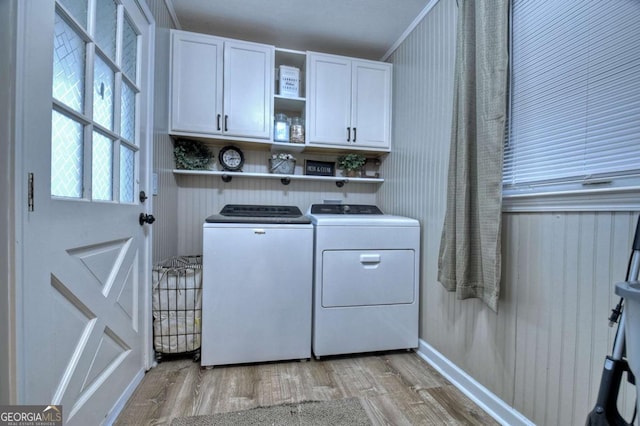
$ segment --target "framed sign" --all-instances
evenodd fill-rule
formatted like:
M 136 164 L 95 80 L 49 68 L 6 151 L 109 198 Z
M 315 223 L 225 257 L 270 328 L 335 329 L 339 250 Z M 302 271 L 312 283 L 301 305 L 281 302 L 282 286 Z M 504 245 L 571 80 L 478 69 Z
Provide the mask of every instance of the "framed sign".
M 310 160 L 305 160 L 304 169 L 304 175 L 325 176 L 335 176 L 335 162 L 329 162 Z
M 380 174 L 379 169 L 381 163 L 380 159 L 376 158 L 368 158 L 362 170 L 362 177 L 369 178 L 380 178 Z

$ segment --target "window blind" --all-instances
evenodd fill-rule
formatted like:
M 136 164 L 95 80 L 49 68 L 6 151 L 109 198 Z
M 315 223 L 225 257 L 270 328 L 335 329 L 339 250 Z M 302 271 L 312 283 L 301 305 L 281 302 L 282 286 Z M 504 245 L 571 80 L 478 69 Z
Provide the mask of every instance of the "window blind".
M 579 185 L 640 177 L 640 0 L 603 1 L 599 0 L 554 0 L 542 1 L 514 0 L 512 6 L 510 109 L 505 147 L 503 178 L 505 193 L 522 188 L 547 188 L 570 182 Z

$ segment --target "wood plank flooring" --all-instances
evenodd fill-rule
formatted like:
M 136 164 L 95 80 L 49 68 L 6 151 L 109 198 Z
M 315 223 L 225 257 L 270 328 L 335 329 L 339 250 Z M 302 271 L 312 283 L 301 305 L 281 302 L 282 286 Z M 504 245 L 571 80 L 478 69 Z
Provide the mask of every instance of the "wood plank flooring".
M 282 362 L 229 366 L 218 366 L 212 369 L 202 369 L 190 359 L 164 361 L 148 372 L 116 422 L 115 425 L 169 425 L 174 417 L 190 416 L 244 410 L 256 407 L 299 402 L 307 400 L 328 400 L 358 397 L 373 425 L 498 425 L 495 421 L 413 352 L 403 351 L 352 356 L 326 357 L 321 360 Z

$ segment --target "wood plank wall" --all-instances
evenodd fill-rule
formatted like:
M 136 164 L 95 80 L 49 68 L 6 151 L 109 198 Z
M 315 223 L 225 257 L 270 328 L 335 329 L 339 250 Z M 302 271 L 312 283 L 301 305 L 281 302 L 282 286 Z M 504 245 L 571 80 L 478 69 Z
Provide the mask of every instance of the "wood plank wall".
M 502 292 L 497 316 L 477 300 L 458 301 L 437 282 L 437 259 L 445 207 L 445 194 L 449 147 L 457 7 L 456 0 L 440 0 L 389 59 L 394 65 L 394 92 L 393 151 L 383 164 L 383 172 L 388 179 L 378 192 L 378 204 L 386 211 L 418 218 L 422 225 L 422 247 L 420 336 L 455 364 L 507 403 L 538 425 L 582 425 L 595 402 L 605 355 L 610 353 L 614 330 L 607 327 L 607 317 L 617 298 L 613 292 L 614 283 L 624 278 L 637 214 L 628 212 L 586 212 L 504 213 L 503 218 L 503 269 Z M 623 391 L 621 404 L 629 420 L 635 391 L 632 387 Z
M 294 180 L 288 185 L 284 185 L 277 179 L 269 179 L 234 177 L 230 183 L 224 183 L 219 176 L 188 176 L 182 175 L 177 177 L 178 189 L 178 204 L 180 208 L 178 214 L 178 252 L 184 254 L 202 253 L 202 226 L 207 216 L 218 212 L 225 204 L 258 204 L 291 205 L 298 206 L 304 213 L 312 203 L 321 203 L 325 200 L 339 200 L 346 203 L 356 203 L 375 204 L 379 184 L 363 184 L 347 183 L 340 189 L 332 182 L 323 182 Z M 269 151 L 257 151 L 243 148 L 245 159 L 244 171 L 266 173 L 268 168 Z M 312 154 L 294 154 L 297 160 L 296 173 L 301 175 L 305 157 L 323 161 L 335 161 L 335 157 Z M 213 148 L 216 153 L 219 148 Z
M 375 185 L 348 186 L 339 191 L 332 183 L 294 182 L 285 188 L 276 180 L 235 179 L 226 185 L 217 177 L 174 177 L 171 140 L 166 133 L 168 42 L 167 29 L 173 26 L 163 0 L 146 0 L 156 19 L 156 118 L 154 140 L 154 169 L 159 175 L 160 193 L 154 199 L 154 261 L 174 255 L 200 253 L 203 219 L 228 203 L 254 203 L 295 204 L 305 211 L 310 204 L 327 199 L 340 199 L 346 202 L 378 203 L 386 212 L 418 218 L 422 225 L 421 337 L 492 392 L 539 425 L 582 425 L 595 400 L 605 354 L 609 353 L 613 335 L 607 324 L 608 311 L 614 305 L 613 284 L 624 277 L 636 214 L 623 212 L 545 213 L 508 213 L 503 216 L 503 288 L 497 316 L 476 300 L 458 301 L 437 282 L 437 258 L 445 205 L 445 192 L 448 159 L 457 7 L 455 0 L 440 0 L 390 58 L 394 65 L 394 86 L 393 153 L 384 160 L 381 171 L 386 180 L 379 188 Z M 266 152 L 245 152 L 256 168 L 265 163 Z M 624 390 L 622 398 L 625 412 L 630 413 L 634 395 L 632 388 Z
M 164 0 L 146 0 L 156 22 L 154 102 L 153 163 L 153 171 L 158 175 L 158 195 L 153 196 L 153 213 L 157 220 L 152 226 L 153 238 L 153 259 L 154 263 L 178 254 L 177 239 L 178 231 L 177 227 L 178 215 L 178 188 L 173 172 L 173 149 L 172 140 L 168 134 L 169 58 L 169 30 L 175 26 Z

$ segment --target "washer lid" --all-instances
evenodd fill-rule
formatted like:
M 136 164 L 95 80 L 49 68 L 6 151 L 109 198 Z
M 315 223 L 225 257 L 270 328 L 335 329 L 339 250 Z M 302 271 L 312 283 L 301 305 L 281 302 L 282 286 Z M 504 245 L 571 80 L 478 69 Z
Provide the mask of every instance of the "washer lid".
M 295 217 L 302 216 L 302 213 L 297 206 L 263 205 L 233 204 L 229 204 L 224 206 L 219 215 L 235 217 Z
M 206 223 L 254 223 L 297 224 L 306 224 L 311 223 L 310 218 L 303 215 L 297 206 L 252 205 L 232 204 L 224 206 L 218 215 L 212 215 L 206 218 Z

